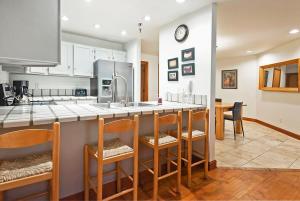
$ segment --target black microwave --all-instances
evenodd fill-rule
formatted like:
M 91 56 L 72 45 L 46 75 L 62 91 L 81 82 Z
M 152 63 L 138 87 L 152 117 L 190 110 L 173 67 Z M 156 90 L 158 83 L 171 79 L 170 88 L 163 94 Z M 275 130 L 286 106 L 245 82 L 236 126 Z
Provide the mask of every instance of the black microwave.
M 75 96 L 87 96 L 87 89 L 75 89 Z

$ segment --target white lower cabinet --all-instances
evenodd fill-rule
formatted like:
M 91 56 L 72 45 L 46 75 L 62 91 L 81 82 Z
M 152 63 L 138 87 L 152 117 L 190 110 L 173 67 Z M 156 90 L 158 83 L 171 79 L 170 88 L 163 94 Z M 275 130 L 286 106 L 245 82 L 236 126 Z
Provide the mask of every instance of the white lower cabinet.
M 61 65 L 59 65 L 55 67 L 50 67 L 49 70 L 49 74 L 58 75 L 67 75 L 71 76 L 73 73 L 73 44 L 71 43 L 62 42 L 61 47 Z
M 93 65 L 94 57 L 93 52 L 94 52 L 92 47 L 81 45 L 75 44 L 74 47 L 74 75 L 79 76 L 83 76 L 92 77 L 93 75 Z

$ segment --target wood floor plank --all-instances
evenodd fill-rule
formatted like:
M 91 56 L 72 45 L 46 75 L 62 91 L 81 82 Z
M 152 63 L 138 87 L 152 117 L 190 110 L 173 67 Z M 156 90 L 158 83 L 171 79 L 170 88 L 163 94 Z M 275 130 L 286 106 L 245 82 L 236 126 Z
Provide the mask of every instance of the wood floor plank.
M 203 173 L 201 170 L 197 171 L 197 169 L 193 172 L 192 179 L 192 186 L 189 190 L 184 182 L 181 187 L 182 193 L 178 195 L 175 191 L 176 181 L 176 177 L 172 177 L 168 179 L 160 181 L 159 186 L 159 200 L 163 201 L 172 200 L 300 200 L 300 192 L 299 188 L 300 180 L 300 171 L 280 170 L 277 171 L 261 170 L 225 169 L 219 168 L 209 172 L 209 177 L 207 180 L 203 179 Z M 152 184 L 151 177 L 143 176 L 141 180 L 142 185 L 139 189 L 139 200 L 151 200 L 152 196 Z M 64 201 L 80 201 L 83 197 L 81 193 L 68 198 L 62 199 Z M 123 197 L 123 200 L 132 200 L 132 194 Z M 110 185 L 104 188 L 110 188 L 114 185 Z M 185 177 L 182 181 L 186 181 Z

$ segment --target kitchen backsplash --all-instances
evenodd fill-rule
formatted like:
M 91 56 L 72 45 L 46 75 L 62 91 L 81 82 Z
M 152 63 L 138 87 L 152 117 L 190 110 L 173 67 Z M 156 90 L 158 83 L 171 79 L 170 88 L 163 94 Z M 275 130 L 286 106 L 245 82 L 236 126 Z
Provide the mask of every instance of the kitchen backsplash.
M 29 94 L 33 95 L 33 97 L 48 96 L 75 96 L 75 89 L 29 89 Z M 87 90 L 87 96 L 91 95 L 90 94 L 90 90 Z
M 90 86 L 90 78 L 78 77 L 72 77 L 52 76 L 37 75 L 23 74 L 18 74 L 10 73 L 9 77 L 9 81 L 11 85 L 12 84 L 14 79 L 15 80 L 28 80 L 29 82 L 29 89 L 69 89 L 84 88 L 88 90 L 89 92 Z

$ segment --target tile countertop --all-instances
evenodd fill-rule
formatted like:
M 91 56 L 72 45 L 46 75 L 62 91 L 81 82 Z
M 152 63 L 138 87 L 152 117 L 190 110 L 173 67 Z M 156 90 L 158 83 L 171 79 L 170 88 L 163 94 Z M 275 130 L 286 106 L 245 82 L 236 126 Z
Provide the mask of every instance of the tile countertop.
M 7 128 L 27 126 L 37 125 L 50 124 L 56 121 L 61 122 L 70 122 L 77 121 L 92 120 L 97 119 L 98 116 L 105 118 L 124 117 L 131 116 L 136 114 L 143 115 L 147 115 L 152 114 L 155 112 L 163 113 L 181 111 L 187 111 L 191 109 L 203 109 L 207 107 L 203 105 L 197 105 L 193 104 L 170 102 L 164 101 L 163 105 L 157 105 L 156 102 L 147 102 L 154 105 L 148 106 L 136 107 L 127 107 L 119 108 L 121 107 L 107 108 L 101 107 L 100 105 L 94 104 L 86 104 L 54 105 L 39 105 L 9 106 L 4 106 L 0 107 L 0 128 Z

